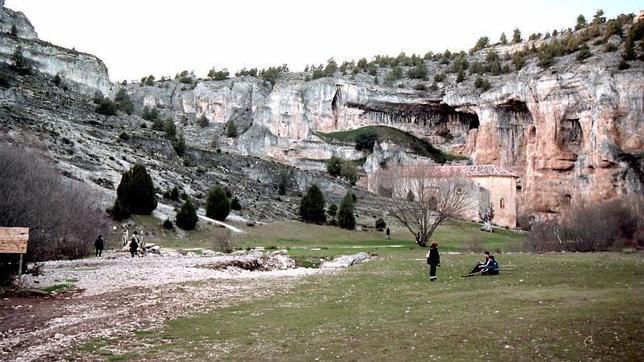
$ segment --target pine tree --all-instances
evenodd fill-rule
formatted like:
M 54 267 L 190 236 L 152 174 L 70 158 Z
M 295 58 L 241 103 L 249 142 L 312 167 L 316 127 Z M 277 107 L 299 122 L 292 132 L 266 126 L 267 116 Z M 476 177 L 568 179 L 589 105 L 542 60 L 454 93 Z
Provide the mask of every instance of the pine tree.
M 222 188 L 218 186 L 211 189 L 208 195 L 206 203 L 206 216 L 220 221 L 224 221 L 229 214 L 231 209 L 229 198 L 227 197 L 226 193 Z
M 237 128 L 235 124 L 231 119 L 227 124 L 227 136 L 231 138 L 236 138 L 238 134 L 237 132 Z
M 500 37 L 500 42 L 502 45 L 506 45 L 508 42 L 507 38 L 505 33 L 502 33 Z
M 184 202 L 184 203 L 179 211 L 176 216 L 176 225 L 180 228 L 186 230 L 190 230 L 194 229 L 198 221 L 197 210 L 195 206 L 189 198 Z
M 356 223 L 354 212 L 354 196 L 352 192 L 348 191 L 341 203 L 339 208 L 338 215 L 338 222 L 339 226 L 345 229 L 351 230 L 355 229 Z
M 514 43 L 519 43 L 522 41 L 521 34 L 520 30 L 517 28 L 515 29 L 514 29 L 512 41 Z
M 120 207 L 121 206 L 133 214 L 144 215 L 149 215 L 157 206 L 157 201 L 153 181 L 143 165 L 139 164 L 135 164 L 132 168 L 123 174 L 121 181 L 117 189 L 117 199 L 115 203 L 115 209 L 118 201 Z
M 324 209 L 325 203 L 324 196 L 317 185 L 312 185 L 307 191 L 306 195 L 301 199 L 299 212 L 302 220 L 306 222 L 322 224 L 326 222 L 326 217 Z
M 332 204 L 330 204 L 327 210 L 327 213 L 330 215 L 328 216 L 335 217 L 337 214 L 338 208 L 336 204 L 334 203 Z

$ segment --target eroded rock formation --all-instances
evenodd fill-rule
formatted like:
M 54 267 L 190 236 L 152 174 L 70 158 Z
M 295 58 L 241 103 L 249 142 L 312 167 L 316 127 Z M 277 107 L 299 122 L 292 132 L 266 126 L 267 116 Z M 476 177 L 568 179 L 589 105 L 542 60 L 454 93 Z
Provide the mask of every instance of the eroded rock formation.
M 352 143 L 330 141 L 319 134 L 379 125 L 397 128 L 428 141 L 445 152 L 466 157 L 472 164 L 493 164 L 506 167 L 522 177 L 517 181 L 519 215 L 534 214 L 549 218 L 573 207 L 623 195 L 642 194 L 644 137 L 644 66 L 641 60 L 630 61 L 630 69 L 617 70 L 624 41 L 617 34 L 607 40 L 619 49 L 615 52 L 604 52 L 601 46 L 588 42 L 592 56 L 579 62 L 572 53 L 558 58 L 549 69 L 541 69 L 531 57 L 523 69 L 496 76 L 487 76 L 492 85 L 486 92 L 476 88 L 473 74 L 460 83 L 444 63 L 426 61 L 429 79 L 442 72 L 447 77 L 428 91 L 413 90 L 419 80 L 403 79 L 382 86 L 389 69 L 378 68 L 376 78 L 363 72 L 352 76 L 342 74 L 310 81 L 307 73 L 292 73 L 281 77 L 275 85 L 254 77 L 238 77 L 222 81 L 200 80 L 188 85 L 175 80 L 157 81 L 153 86 L 134 84 L 124 86 L 134 101 L 137 115 L 145 107 L 157 107 L 164 116 L 173 116 L 189 145 L 198 148 L 217 148 L 244 156 L 251 155 L 307 169 L 324 169 L 323 161 L 335 155 L 354 160 L 365 160 L 364 171 L 374 172 L 388 161 L 412 163 L 432 161 L 411 153 L 402 145 L 381 141 L 372 154 L 356 150 Z M 40 71 L 51 75 L 62 74 L 68 80 L 96 90 L 115 93 L 120 86 L 109 84 L 105 67 L 99 59 L 39 41 L 33 28 L 22 14 L 0 7 L 3 35 L 0 44 L 0 60 L 11 63 L 10 56 L 19 45 Z M 512 52 L 547 41 L 538 40 L 527 44 L 494 47 L 507 66 Z M 226 137 L 225 123 L 234 121 L 240 135 L 236 138 Z M 467 57 L 470 62 L 485 59 L 488 48 Z M 6 24 L 16 24 L 19 36 L 10 35 Z M 203 115 L 210 121 L 204 128 L 196 122 Z M 134 116 L 128 121 L 134 125 L 142 120 Z M 641 39 L 634 48 L 641 49 Z

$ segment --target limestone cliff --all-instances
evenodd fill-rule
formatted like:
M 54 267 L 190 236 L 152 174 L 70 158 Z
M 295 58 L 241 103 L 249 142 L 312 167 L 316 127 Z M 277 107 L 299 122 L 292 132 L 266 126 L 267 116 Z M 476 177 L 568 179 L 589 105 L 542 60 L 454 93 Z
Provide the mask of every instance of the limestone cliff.
M 101 60 L 94 56 L 54 45 L 39 39 L 37 34 L 29 20 L 23 14 L 4 7 L 4 4 L 0 4 L 0 62 L 6 62 L 11 63 L 12 56 L 17 49 L 21 49 L 22 55 L 33 64 L 33 67 L 44 73 L 59 76 L 91 91 L 99 91 L 105 94 L 109 92 L 111 86 L 107 68 Z
M 443 153 L 460 156 L 473 164 L 493 164 L 506 167 L 522 177 L 517 181 L 519 215 L 556 216 L 572 207 L 622 195 L 641 194 L 644 181 L 644 65 L 642 61 L 642 40 L 635 41 L 637 59 L 629 62 L 629 70 L 618 66 L 624 49 L 624 36 L 612 35 L 603 42 L 586 40 L 590 57 L 580 57 L 575 53 L 557 57 L 549 67 L 540 67 L 534 54 L 527 58 L 525 66 L 517 70 L 510 60 L 515 52 L 556 41 L 556 37 L 510 45 L 490 47 L 465 56 L 468 63 L 484 62 L 492 50 L 499 54 L 499 64 L 509 71 L 481 75 L 491 82 L 489 88 L 476 86 L 476 74 L 466 75 L 462 81 L 451 70 L 451 61 L 423 60 L 428 79 L 436 79 L 436 83 L 404 77 L 388 81 L 389 66 L 351 73 L 337 70 L 334 76 L 311 80 L 312 72 L 283 74 L 274 85 L 257 77 L 246 76 L 217 81 L 199 79 L 194 81 L 162 80 L 151 85 L 129 84 L 124 86 L 135 104 L 135 114 L 126 121 L 130 128 L 143 122 L 138 116 L 144 107 L 155 107 L 165 116 L 172 116 L 189 144 L 196 149 L 218 149 L 243 156 L 255 156 L 306 169 L 323 170 L 325 160 L 335 155 L 360 162 L 368 175 L 389 162 L 414 163 L 436 161 L 416 153 L 408 144 L 381 139 L 372 153 L 355 150 L 354 142 L 334 141 L 328 134 L 371 126 L 386 126 L 405 131 L 417 139 L 438 147 Z M 115 93 L 120 86 L 109 85 L 106 66 L 95 57 L 57 47 L 39 40 L 31 25 L 22 15 L 0 7 L 3 24 L 17 24 L 18 36 L 5 26 L 0 44 L 0 60 L 8 61 L 14 50 L 21 45 L 25 56 L 34 61 L 41 72 L 53 75 L 60 73 L 73 82 L 101 91 Z M 226 137 L 225 125 L 233 121 L 240 135 L 235 138 Z M 621 34 L 627 34 L 632 24 L 625 24 Z M 197 120 L 206 116 L 208 125 Z M 405 74 L 412 66 L 402 66 Z M 605 51 L 607 43 L 613 50 Z

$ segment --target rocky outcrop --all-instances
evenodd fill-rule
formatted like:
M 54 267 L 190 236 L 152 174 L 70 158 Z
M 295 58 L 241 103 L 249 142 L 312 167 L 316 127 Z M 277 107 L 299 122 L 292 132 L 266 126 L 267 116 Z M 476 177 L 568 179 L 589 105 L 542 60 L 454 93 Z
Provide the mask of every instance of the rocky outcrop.
M 38 36 L 30 22 L 22 13 L 0 6 L 0 62 L 12 64 L 12 57 L 16 50 L 20 50 L 23 57 L 27 59 L 36 70 L 53 76 L 58 75 L 73 84 L 92 91 L 99 91 L 107 95 L 111 86 L 107 68 L 103 62 L 95 56 L 64 48 L 39 40 Z
M 469 75 L 460 83 L 448 65 L 435 60 L 425 60 L 429 80 L 442 73 L 445 77 L 427 90 L 425 81 L 405 78 L 384 84 L 390 68 L 349 75 L 336 72 L 335 76 L 309 80 L 310 73 L 294 73 L 282 76 L 275 85 L 254 77 L 238 77 L 222 81 L 201 80 L 186 84 L 176 80 L 162 80 L 150 85 L 129 84 L 125 86 L 135 104 L 137 115 L 145 107 L 157 107 L 163 117 L 172 116 L 191 147 L 189 158 L 206 167 L 219 167 L 221 178 L 233 173 L 236 183 L 252 177 L 262 184 L 273 183 L 281 171 L 267 159 L 299 168 L 293 179 L 301 190 L 313 180 L 320 180 L 319 172 L 310 174 L 300 169 L 323 171 L 325 160 L 334 155 L 359 161 L 368 175 L 389 163 L 434 163 L 431 159 L 413 153 L 405 146 L 390 140 L 381 140 L 372 153 L 355 150 L 354 143 L 332 141 L 320 134 L 357 129 L 367 126 L 388 126 L 407 132 L 473 164 L 495 164 L 509 169 L 521 177 L 517 181 L 519 215 L 555 216 L 573 207 L 624 195 L 641 194 L 644 181 L 643 153 L 644 145 L 644 70 L 640 40 L 634 45 L 639 59 L 629 62 L 630 69 L 617 70 L 624 44 L 622 37 L 614 35 L 607 40 L 619 50 L 605 53 L 603 45 L 591 40 L 586 42 L 592 57 L 578 61 L 575 53 L 556 58 L 549 69 L 539 68 L 536 57 L 530 57 L 522 69 L 516 70 L 509 59 L 515 51 L 554 41 L 550 39 L 496 47 L 501 63 L 511 71 L 496 75 L 484 74 L 491 84 L 485 91 L 475 87 L 475 75 Z M 11 55 L 19 47 L 41 72 L 52 75 L 59 74 L 72 83 L 107 93 L 110 89 L 106 68 L 98 58 L 39 41 L 33 28 L 23 15 L 1 7 L 0 12 L 3 36 L 0 42 L 0 60 L 11 63 Z M 154 152 L 163 186 L 171 186 L 170 177 L 161 177 L 168 168 L 163 162 L 180 163 L 169 142 L 145 131 L 137 130 L 126 143 L 130 147 Z M 136 127 L 144 121 L 133 115 L 110 127 Z M 485 60 L 489 47 L 466 57 L 469 63 Z M 323 188 L 342 194 L 343 183 L 325 181 Z M 239 137 L 227 137 L 225 124 L 235 123 Z M 26 96 L 12 90 L 3 93 L 7 100 Z M 231 153 L 213 162 L 211 150 Z M 201 195 L 205 190 L 194 182 L 187 190 Z M 248 159 L 246 168 L 233 164 Z M 260 192 L 252 193 L 257 200 L 264 195 Z M 208 118 L 208 124 L 197 121 L 202 117 Z M 264 160 L 260 161 L 245 156 L 254 156 Z M 203 180 L 211 176 L 204 171 Z M 622 31 L 628 33 L 628 24 Z

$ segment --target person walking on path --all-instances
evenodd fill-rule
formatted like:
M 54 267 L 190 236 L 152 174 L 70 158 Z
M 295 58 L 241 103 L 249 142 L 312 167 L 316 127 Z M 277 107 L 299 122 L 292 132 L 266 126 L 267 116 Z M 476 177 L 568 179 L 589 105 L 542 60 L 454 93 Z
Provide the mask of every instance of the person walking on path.
M 385 232 L 386 236 L 386 239 L 389 240 L 390 240 L 390 236 L 391 232 L 389 227 L 387 227 Z
M 134 235 L 131 240 L 130 243 L 129 248 L 132 258 L 134 258 L 134 257 L 137 253 L 139 245 L 136 235 Z
M 104 249 L 104 240 L 102 236 L 103 235 L 99 235 L 94 244 L 96 251 L 96 257 L 101 257 L 103 249 Z
M 430 244 L 430 248 L 426 256 L 428 265 L 430 266 L 430 281 L 432 282 L 437 279 L 437 266 L 440 266 L 440 256 L 438 250 L 438 243 L 433 242 Z

